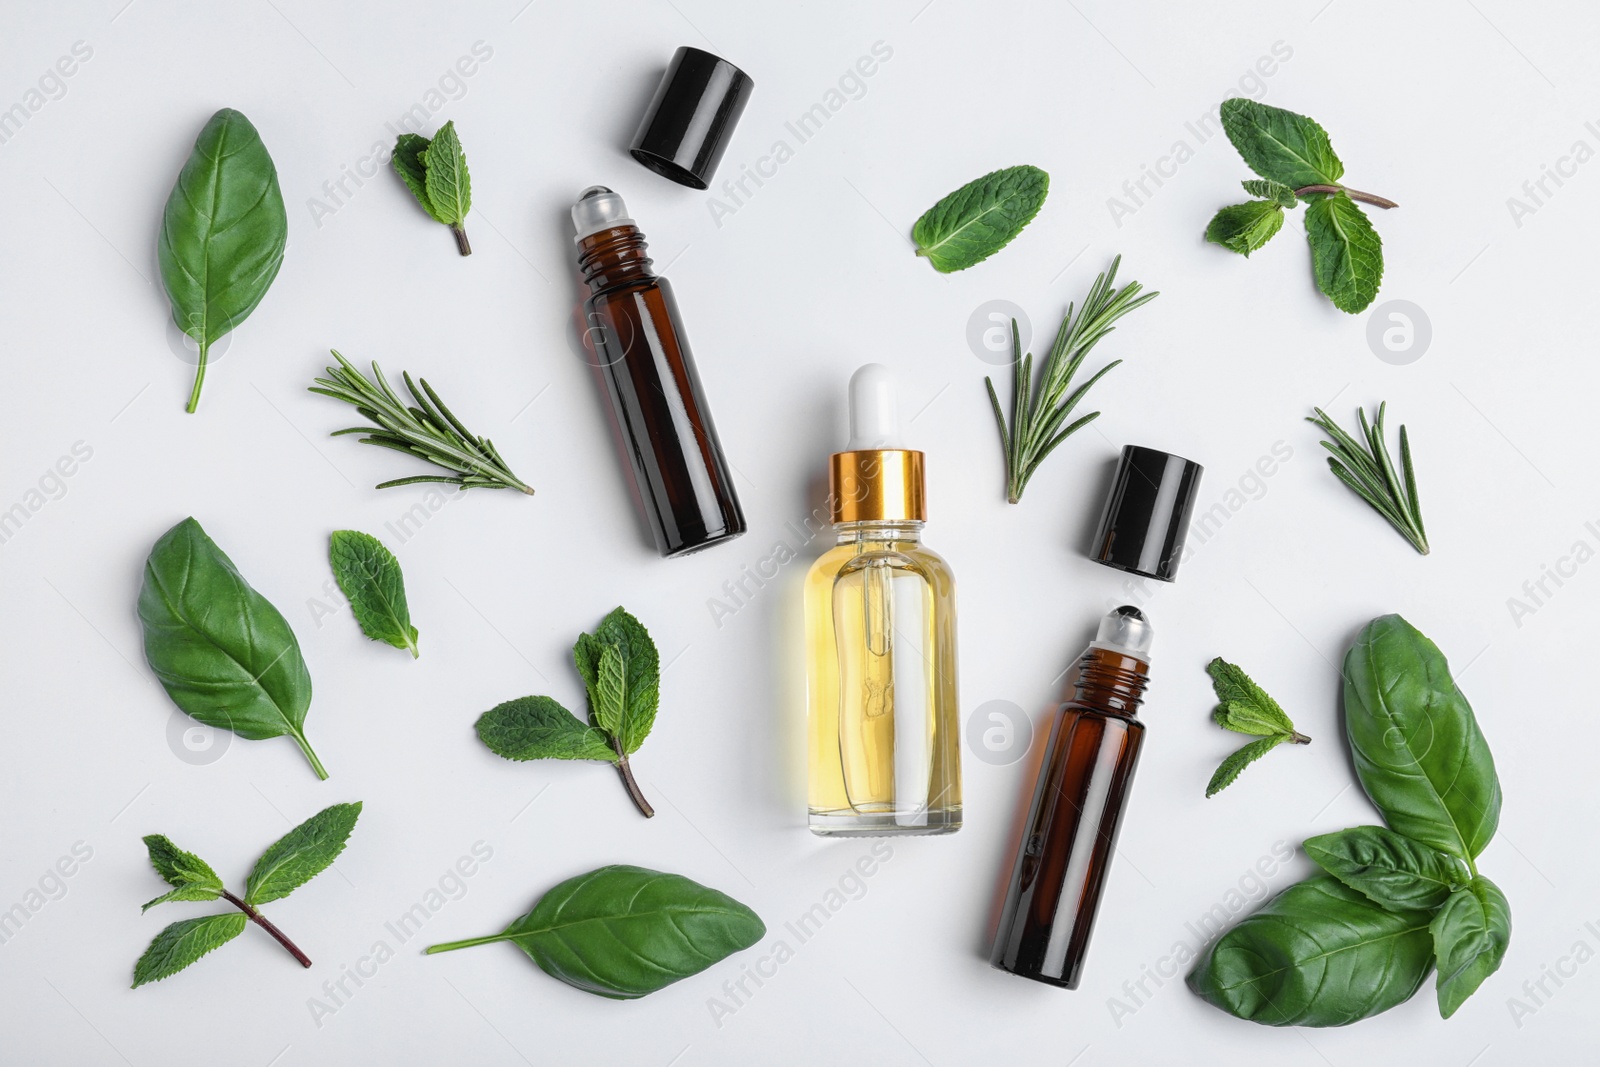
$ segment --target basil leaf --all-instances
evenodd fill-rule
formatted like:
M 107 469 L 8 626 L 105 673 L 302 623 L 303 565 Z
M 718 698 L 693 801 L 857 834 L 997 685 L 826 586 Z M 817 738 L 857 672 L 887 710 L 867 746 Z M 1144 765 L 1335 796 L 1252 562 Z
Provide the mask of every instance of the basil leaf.
M 419 655 L 416 628 L 411 625 L 401 568 L 395 557 L 377 538 L 359 531 L 335 530 L 330 538 L 330 562 L 339 587 L 349 602 L 361 630 L 368 638 L 410 651 L 414 659 Z
M 1226 758 L 1217 769 L 1207 786 L 1206 797 L 1210 798 L 1232 783 L 1247 765 L 1264 755 L 1278 745 L 1288 739 L 1287 735 L 1279 734 L 1250 742 Z
M 1208 664 L 1206 670 L 1212 679 L 1214 691 L 1220 703 L 1214 717 L 1218 724 L 1237 732 L 1264 736 L 1278 733 L 1293 734 L 1295 730 L 1293 722 L 1276 701 L 1256 684 L 1241 668 L 1217 657 Z
M 1499 968 L 1509 944 L 1511 924 L 1508 902 L 1500 889 L 1486 878 L 1478 876 L 1466 886 L 1455 891 L 1434 917 L 1430 927 L 1438 963 L 1436 990 L 1441 1017 L 1449 1018 L 1489 975 Z
M 216 948 L 242 934 L 247 920 L 243 913 L 227 913 L 179 921 L 168 926 L 157 935 L 135 965 L 133 988 L 163 979 L 182 970 Z
M 219 876 L 198 856 L 180 849 L 163 835 L 148 835 L 143 838 L 153 867 L 166 882 L 177 888 L 142 905 L 142 912 L 159 903 L 173 901 L 200 901 L 217 899 L 225 889 Z
M 275 842 L 258 860 L 247 881 L 245 902 L 253 906 L 283 898 L 330 866 L 344 849 L 362 808 L 361 802 L 333 805 L 314 815 Z
M 1324 873 L 1289 887 L 1217 940 L 1187 976 L 1188 988 L 1215 1006 L 1239 1018 L 1270 1025 L 1341 1026 L 1380 1013 L 1408 999 L 1425 979 L 1434 957 L 1427 911 L 1386 911 Z
M 1319 124 L 1305 116 L 1243 98 L 1231 98 L 1221 105 L 1221 116 L 1224 130 L 1246 164 L 1261 177 L 1297 189 L 1316 184 L 1337 184 L 1344 172 L 1342 163 L 1332 149 L 1327 134 Z
M 461 225 L 470 209 L 471 197 L 470 178 L 463 150 L 451 120 L 441 128 L 428 144 L 422 155 L 425 172 L 425 184 L 428 200 L 432 207 L 431 214 L 441 222 L 453 225 Z
M 1037 215 L 1048 193 L 1049 175 L 1037 167 L 1022 165 L 992 172 L 971 182 L 940 200 L 917 220 L 912 233 L 917 255 L 927 257 L 936 270 L 944 274 L 969 268 L 1004 248 Z
M 1344 192 L 1314 200 L 1307 205 L 1305 224 L 1313 259 L 1314 274 L 1318 288 L 1341 310 L 1353 314 L 1365 310 L 1373 301 L 1381 283 L 1383 268 L 1381 240 L 1364 213 Z
M 423 159 L 425 152 L 429 146 L 430 140 L 414 133 L 402 133 L 398 138 L 391 159 L 392 165 L 425 212 L 437 222 L 448 223 L 433 206 L 426 189 L 426 170 Z
M 1501 791 L 1492 756 L 1467 700 L 1452 681 L 1447 661 L 1434 644 L 1397 614 L 1376 618 L 1361 631 L 1343 663 L 1346 729 L 1358 778 L 1392 830 L 1463 859 L 1477 857 L 1496 832 L 1501 804 Z
M 1221 208 L 1209 224 L 1205 233 L 1205 239 L 1248 257 L 1254 251 L 1261 247 L 1280 230 L 1283 222 L 1283 210 L 1277 203 L 1266 200 L 1256 200 L 1242 204 Z
M 1454 888 L 1465 883 L 1471 876 L 1460 860 L 1381 826 L 1356 827 L 1307 839 L 1302 847 L 1316 863 L 1347 886 L 1363 894 L 1374 903 L 1389 910 L 1433 910 L 1443 903 Z
M 1269 179 L 1253 179 L 1241 181 L 1242 188 L 1252 196 L 1272 201 L 1285 208 L 1294 208 L 1299 202 L 1293 188 Z
M 291 735 L 321 780 L 328 775 L 305 738 L 303 726 L 312 693 L 311 680 L 292 629 L 278 610 L 247 583 L 234 565 L 191 516 L 174 526 L 154 544 L 146 562 L 138 606 L 146 660 L 177 707 L 203 724 L 232 731 L 251 740 Z
M 520 761 L 551 758 L 617 761 L 618 755 L 601 731 L 584 723 L 552 698 L 545 696 L 528 696 L 505 702 L 485 713 L 477 720 L 475 727 L 478 737 L 492 751 L 503 758 Z
M 748 907 L 722 893 L 684 877 L 631 866 L 613 865 L 567 880 L 547 892 L 528 914 L 516 920 L 500 934 L 429 947 L 428 954 L 499 941 L 513 940 L 550 976 L 585 991 L 615 999 L 636 999 L 696 973 L 758 942 L 767 930 L 759 917 Z
M 196 411 L 211 344 L 240 325 L 257 307 L 280 270 L 287 238 L 287 218 L 275 167 L 253 124 L 237 110 L 223 109 L 216 112 L 201 131 L 166 203 L 157 249 L 160 270 L 176 324 L 199 345 L 198 367 L 187 411 Z

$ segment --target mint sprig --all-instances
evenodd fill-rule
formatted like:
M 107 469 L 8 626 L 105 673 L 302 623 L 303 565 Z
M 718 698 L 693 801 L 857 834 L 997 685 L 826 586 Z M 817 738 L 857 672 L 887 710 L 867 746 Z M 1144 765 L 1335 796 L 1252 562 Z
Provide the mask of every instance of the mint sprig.
M 593 633 L 581 634 L 573 649 L 576 667 L 586 686 L 590 720 L 586 723 L 549 696 L 520 697 L 497 705 L 477 719 L 476 732 L 487 748 L 506 759 L 520 761 L 542 759 L 594 760 L 613 763 L 637 809 L 647 818 L 655 814 L 634 777 L 628 760 L 650 733 L 658 710 L 660 669 L 657 648 L 642 624 L 620 606 L 607 615 Z
M 1258 737 L 1224 759 L 1207 786 L 1206 797 L 1210 798 L 1232 783 L 1247 765 L 1283 743 L 1308 744 L 1311 738 L 1297 731 L 1292 721 L 1279 705 L 1240 668 L 1218 657 L 1207 666 L 1219 704 L 1213 711 L 1213 720 L 1226 729 Z
M 153 868 L 173 889 L 143 905 L 143 911 L 164 902 L 226 900 L 243 914 L 224 913 L 183 920 L 170 925 L 159 933 L 135 965 L 133 988 L 172 976 L 245 931 L 247 920 L 261 926 L 306 968 L 312 961 L 275 925 L 258 911 L 258 905 L 281 899 L 326 869 L 342 852 L 363 806 L 360 802 L 332 805 L 303 822 L 267 849 L 251 872 L 243 898 L 231 893 L 211 867 L 194 854 L 180 849 L 164 835 L 154 834 L 143 837 Z
M 1241 97 L 1223 103 L 1221 113 L 1225 132 L 1245 162 L 1261 179 L 1244 181 L 1244 189 L 1256 199 L 1221 209 L 1206 228 L 1206 239 L 1248 257 L 1280 231 L 1284 212 L 1303 202 L 1307 205 L 1305 225 L 1317 287 L 1341 310 L 1353 314 L 1368 308 L 1377 294 L 1383 275 L 1382 242 L 1357 201 L 1386 209 L 1398 206 L 1394 201 L 1341 184 L 1345 166 L 1332 148 L 1325 129 L 1308 117 Z
M 394 168 L 427 214 L 438 222 L 450 226 L 461 256 L 471 255 L 471 249 L 464 227 L 464 220 L 471 207 L 471 183 L 464 152 L 452 120 L 444 125 L 431 140 L 414 133 L 400 134 L 391 161 Z

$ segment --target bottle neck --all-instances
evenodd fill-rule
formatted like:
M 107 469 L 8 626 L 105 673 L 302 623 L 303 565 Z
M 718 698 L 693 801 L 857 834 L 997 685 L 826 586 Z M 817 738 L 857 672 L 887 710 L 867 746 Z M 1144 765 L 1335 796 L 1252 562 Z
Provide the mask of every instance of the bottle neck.
M 1148 664 L 1125 653 L 1092 645 L 1078 660 L 1074 694 L 1068 706 L 1098 711 L 1130 718 L 1135 717 L 1148 683 Z
M 643 235 L 636 227 L 629 225 L 600 230 L 581 239 L 578 245 L 578 266 L 593 293 L 626 282 L 653 281 L 656 277 L 649 269 L 652 261 L 646 253 L 647 245 Z
M 857 521 L 836 523 L 837 544 L 843 545 L 864 542 L 902 542 L 919 543 L 924 522 L 900 519 L 899 521 Z

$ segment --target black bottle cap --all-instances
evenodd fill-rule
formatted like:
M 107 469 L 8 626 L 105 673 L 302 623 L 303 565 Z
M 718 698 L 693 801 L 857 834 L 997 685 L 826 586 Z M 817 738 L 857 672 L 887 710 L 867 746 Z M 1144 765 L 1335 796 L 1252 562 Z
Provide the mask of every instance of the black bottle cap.
M 749 76 L 731 63 L 701 49 L 686 46 L 678 48 L 649 105 L 630 147 L 631 155 L 647 168 L 676 182 L 700 190 L 708 188 L 732 132 L 745 107 L 754 85 Z
M 1123 448 L 1110 493 L 1105 504 L 1091 553 L 1096 562 L 1144 576 L 1170 582 L 1175 580 L 1203 467 L 1195 462 L 1151 448 L 1130 445 Z

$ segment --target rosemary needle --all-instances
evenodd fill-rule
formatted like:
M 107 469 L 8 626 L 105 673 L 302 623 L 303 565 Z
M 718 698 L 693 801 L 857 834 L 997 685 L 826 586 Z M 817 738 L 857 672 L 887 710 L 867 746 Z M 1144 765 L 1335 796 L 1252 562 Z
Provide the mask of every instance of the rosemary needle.
M 1314 408 L 1315 417 L 1306 417 L 1333 440 L 1321 442 L 1330 453 L 1329 466 L 1336 477 L 1364 500 L 1406 538 L 1421 555 L 1430 551 L 1421 515 L 1407 428 L 1402 424 L 1399 433 L 1400 464 L 1398 471 L 1387 448 L 1384 430 L 1386 403 L 1380 403 L 1374 420 L 1370 424 L 1364 410 L 1358 409 L 1360 441 L 1340 428 L 1319 408 Z
M 429 482 L 451 483 L 462 488 L 512 488 L 531 495 L 535 491 L 516 477 L 488 438 L 472 434 L 442 401 L 425 379 L 415 383 L 408 372 L 401 375 L 415 405 L 406 405 L 387 382 L 376 360 L 372 364 L 373 376 L 371 381 L 337 351 L 331 352 L 340 366 L 326 368 L 327 378 L 318 378 L 309 391 L 347 402 L 372 424 L 335 431 L 331 436 L 366 434 L 360 441 L 404 452 L 450 471 L 452 475 L 417 475 L 382 482 L 377 489 Z

